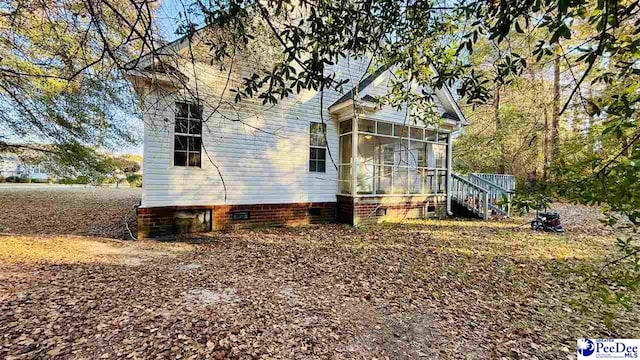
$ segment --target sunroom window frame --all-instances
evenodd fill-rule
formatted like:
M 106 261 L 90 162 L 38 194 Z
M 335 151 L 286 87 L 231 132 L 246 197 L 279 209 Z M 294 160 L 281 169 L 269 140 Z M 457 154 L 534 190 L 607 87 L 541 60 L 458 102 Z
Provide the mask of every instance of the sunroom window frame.
M 413 197 L 436 196 L 446 196 L 450 180 L 451 132 L 441 129 L 436 129 L 367 118 L 349 118 L 341 121 L 352 121 L 352 127 L 350 131 L 339 134 L 339 139 L 343 136 L 351 136 L 351 163 L 342 163 L 342 154 L 340 154 L 340 171 L 346 166 L 351 166 L 351 193 L 341 192 L 341 177 L 338 173 L 337 195 L 355 197 Z M 376 169 L 386 165 L 373 163 L 374 172 L 372 179 L 373 186 L 372 193 L 358 193 L 358 151 L 360 135 L 372 135 L 378 137 L 392 138 L 406 141 L 406 151 L 408 159 L 412 142 L 428 144 L 444 145 L 445 157 L 443 167 L 430 166 L 393 165 L 391 177 L 391 193 L 378 193 L 377 175 Z M 395 175 L 398 170 L 407 172 L 406 182 L 403 193 L 394 193 L 394 187 Z M 411 193 L 411 173 L 419 169 L 422 173 L 420 186 L 422 190 L 418 193 Z M 358 120 L 374 121 L 375 133 L 358 131 Z M 392 135 L 378 134 L 378 123 L 384 123 L 392 125 Z M 405 126 L 407 130 L 407 137 L 396 136 L 396 125 Z M 423 139 L 415 139 L 411 137 L 411 129 L 421 129 Z M 432 172 L 433 179 L 428 191 L 425 192 L 427 172 Z M 427 131 L 436 132 L 435 141 L 427 140 Z M 439 141 L 439 134 L 446 134 L 447 141 Z M 425 149 L 425 156 L 427 161 L 428 155 Z M 396 162 L 394 153 L 394 163 Z M 444 183 L 444 188 L 440 185 Z

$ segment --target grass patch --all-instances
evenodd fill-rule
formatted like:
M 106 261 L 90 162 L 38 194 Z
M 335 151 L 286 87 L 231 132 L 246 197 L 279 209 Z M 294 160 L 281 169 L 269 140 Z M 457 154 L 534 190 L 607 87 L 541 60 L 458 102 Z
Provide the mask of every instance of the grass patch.
M 37 237 L 31 236 L 0 236 L 0 263 L 11 264 L 19 263 L 26 264 L 44 263 L 59 264 L 88 263 L 119 263 L 137 257 L 172 256 L 194 250 L 194 245 L 180 243 L 170 244 L 147 241 L 139 242 L 130 242 L 88 237 L 72 236 Z

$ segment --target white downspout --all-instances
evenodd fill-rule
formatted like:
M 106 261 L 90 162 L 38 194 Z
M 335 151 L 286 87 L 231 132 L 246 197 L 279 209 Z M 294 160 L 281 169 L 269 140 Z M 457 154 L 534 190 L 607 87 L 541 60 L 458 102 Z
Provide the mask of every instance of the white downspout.
M 457 129 L 453 132 L 449 133 L 447 151 L 447 182 L 446 205 L 447 213 L 449 216 L 453 216 L 453 213 L 451 209 L 451 185 L 452 163 L 452 140 L 454 132 L 458 130 Z

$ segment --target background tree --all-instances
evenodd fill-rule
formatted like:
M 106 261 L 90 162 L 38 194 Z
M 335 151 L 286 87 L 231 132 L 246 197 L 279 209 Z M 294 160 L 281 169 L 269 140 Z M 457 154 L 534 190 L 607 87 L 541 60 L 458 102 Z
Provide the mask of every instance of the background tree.
M 109 176 L 111 181 L 113 181 L 116 185 L 116 187 L 119 187 L 119 184 L 124 181 L 129 177 L 139 172 L 141 168 L 138 162 L 132 160 L 126 156 L 106 156 L 103 160 L 104 173 Z
M 139 57 L 141 53 L 152 48 L 153 31 L 152 22 L 154 1 L 101 0 L 97 1 L 56 0 L 52 1 L 5 1 L 0 8 L 0 127 L 0 144 L 6 148 L 37 142 L 50 144 L 46 147 L 31 146 L 32 150 L 45 150 L 63 156 L 75 157 L 80 163 L 83 152 L 77 154 L 67 151 L 72 144 L 110 147 L 135 142 L 140 138 L 132 130 L 134 125 L 136 100 L 122 72 L 126 63 Z
M 470 65 L 482 75 L 495 81 L 493 100 L 491 104 L 477 105 L 467 105 L 465 110 L 471 124 L 465 128 L 461 137 L 457 139 L 454 148 L 454 165 L 457 170 L 464 172 L 482 172 L 514 174 L 522 181 L 532 174 L 540 177 L 544 171 L 544 158 L 548 155 L 545 149 L 545 121 L 546 113 L 551 106 L 553 99 L 550 95 L 552 86 L 549 76 L 549 65 L 531 63 L 518 75 L 514 75 L 500 84 L 500 59 L 509 49 L 509 45 L 505 43 L 500 45 L 493 41 L 485 40 L 476 45 L 475 51 L 469 59 Z M 520 44 L 520 51 L 527 51 L 535 43 L 536 37 L 545 37 L 531 33 L 527 36 L 515 35 L 511 43 Z

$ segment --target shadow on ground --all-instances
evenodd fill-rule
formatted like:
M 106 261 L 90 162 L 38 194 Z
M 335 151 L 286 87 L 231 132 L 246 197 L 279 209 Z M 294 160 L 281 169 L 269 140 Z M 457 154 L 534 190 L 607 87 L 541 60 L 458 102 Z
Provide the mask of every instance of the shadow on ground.
M 640 318 L 637 308 L 617 315 L 613 332 L 602 326 L 606 311 L 587 294 L 584 279 L 610 254 L 615 240 L 594 230 L 600 224 L 577 222 L 583 231 L 571 231 L 564 235 L 534 233 L 518 219 L 489 222 L 471 221 L 410 221 L 405 224 L 387 224 L 358 228 L 335 224 L 300 228 L 247 230 L 193 236 L 178 242 L 130 241 L 112 240 L 126 237 L 123 217 L 134 216 L 133 207 L 139 199 L 139 191 L 107 189 L 64 193 L 1 194 L 0 205 L 12 210 L 0 214 L 0 232 L 13 234 L 0 236 L 0 358 L 192 358 L 392 358 L 396 359 L 511 358 L 565 359 L 574 356 L 576 337 L 637 337 Z
M 138 357 L 248 358 L 252 357 L 393 358 L 523 358 L 558 359 L 575 353 L 576 337 L 631 337 L 637 334 L 638 311 L 629 312 L 617 320 L 615 332 L 608 332 L 601 323 L 601 311 L 595 306 L 587 316 L 581 312 L 584 296 L 580 276 L 607 255 L 600 244 L 613 240 L 572 234 L 558 238 L 524 231 L 508 231 L 500 225 L 492 226 L 446 225 L 427 222 L 408 225 L 386 225 L 357 229 L 339 224 L 292 229 L 269 229 L 212 234 L 187 243 L 130 242 L 112 241 L 112 249 L 77 262 L 54 259 L 30 259 L 1 265 L 0 311 L 1 357 L 12 355 L 107 358 Z

